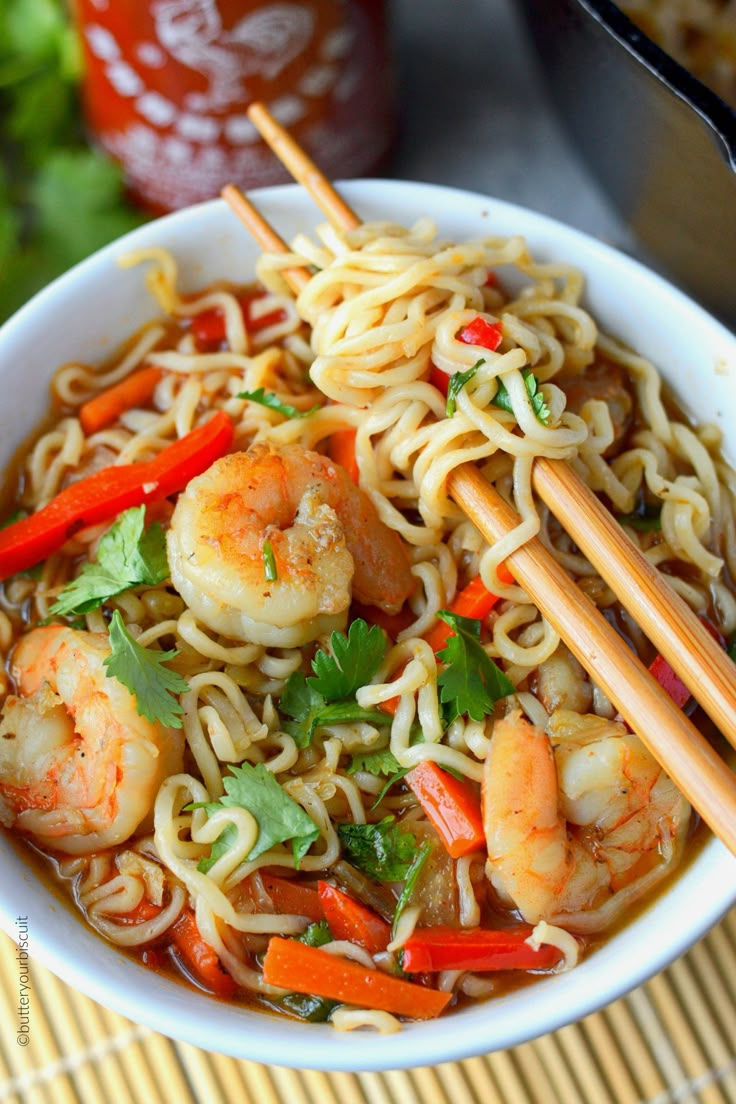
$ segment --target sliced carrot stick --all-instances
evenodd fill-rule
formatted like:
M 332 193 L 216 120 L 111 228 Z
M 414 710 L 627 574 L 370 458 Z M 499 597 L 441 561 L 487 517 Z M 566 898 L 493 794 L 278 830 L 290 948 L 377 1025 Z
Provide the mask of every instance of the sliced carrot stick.
M 362 946 L 372 955 L 385 950 L 391 938 L 391 929 L 388 923 L 370 909 L 336 887 L 324 881 L 319 881 L 319 897 L 324 916 L 334 937 L 339 940 L 348 940 Z
M 355 962 L 335 956 L 321 949 L 310 947 L 298 941 L 275 936 L 269 942 L 263 965 L 263 976 L 266 983 L 295 991 L 328 998 L 365 1008 L 382 1010 L 414 1019 L 435 1019 L 449 1003 L 451 994 L 403 981 L 377 970 L 368 969 Z
M 233 996 L 237 988 L 235 981 L 224 969 L 214 948 L 204 940 L 199 931 L 193 910 L 186 907 L 169 931 L 181 958 L 194 976 L 207 988 L 218 996 L 227 997 Z
M 296 880 L 292 880 L 272 875 L 261 873 L 261 878 L 264 889 L 271 899 L 278 914 L 294 914 L 308 917 L 312 921 L 319 922 L 323 920 L 324 916 L 320 901 L 320 895 L 317 889 L 303 884 Z
M 446 849 L 452 858 L 457 858 L 485 847 L 485 833 L 482 819 L 480 797 L 471 784 L 455 777 L 442 769 L 433 761 L 425 760 L 419 764 L 405 776 L 405 781 L 413 791 L 427 816 L 437 831 Z
M 349 428 L 338 430 L 329 437 L 329 454 L 332 459 L 346 470 L 353 482 L 357 485 L 359 481 L 359 470 L 355 451 L 356 429 Z
M 147 367 L 136 371 L 115 385 L 95 396 L 81 406 L 79 416 L 83 429 L 88 436 L 110 424 L 126 411 L 149 400 L 162 374 L 161 368 Z
M 451 613 L 476 620 L 483 620 L 499 600 L 498 596 L 490 592 L 483 583 L 481 578 L 478 574 L 461 590 L 457 593 L 448 608 Z M 436 653 L 444 649 L 449 638 L 453 633 L 452 628 L 440 619 L 424 637 L 429 642 Z M 497 571 L 501 582 L 514 582 L 513 577 L 503 563 Z
M 163 909 L 163 906 L 153 904 L 144 896 L 135 908 L 124 914 L 121 914 L 118 920 L 124 924 L 140 924 L 152 919 L 159 915 Z

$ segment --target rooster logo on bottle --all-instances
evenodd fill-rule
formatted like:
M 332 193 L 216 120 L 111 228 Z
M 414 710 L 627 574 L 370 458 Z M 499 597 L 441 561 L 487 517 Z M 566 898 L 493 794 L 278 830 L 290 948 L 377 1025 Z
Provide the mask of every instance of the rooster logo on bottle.
M 307 47 L 314 30 L 314 14 L 300 4 L 277 3 L 248 14 L 225 33 L 215 0 L 160 0 L 151 7 L 160 43 L 178 62 L 208 77 L 209 87 L 204 93 L 189 93 L 186 106 L 194 111 L 220 110 L 249 96 L 244 77 L 257 74 L 272 80 Z

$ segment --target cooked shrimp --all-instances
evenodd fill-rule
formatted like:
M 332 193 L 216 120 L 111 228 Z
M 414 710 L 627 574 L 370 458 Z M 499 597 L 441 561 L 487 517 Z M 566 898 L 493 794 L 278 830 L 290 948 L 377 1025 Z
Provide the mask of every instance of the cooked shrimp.
M 56 625 L 34 629 L 21 639 L 13 655 L 13 671 L 19 694 L 7 697 L 0 722 L 0 820 L 7 826 L 26 831 L 47 847 L 69 854 L 85 854 L 120 843 L 131 836 L 151 812 L 157 791 L 165 777 L 182 769 L 182 737 L 177 731 L 148 721 L 137 714 L 135 699 L 121 683 L 106 674 L 103 662 L 110 650 L 107 636 Z
M 598 931 L 608 926 L 617 915 L 676 865 L 688 829 L 690 807 L 641 742 L 622 725 L 591 715 L 581 716 L 561 709 L 551 717 L 546 733 L 514 713 L 495 724 L 484 769 L 483 812 L 488 851 L 488 876 L 502 898 L 510 900 L 530 924 L 544 919 L 575 931 Z
M 611 418 L 614 435 L 613 441 L 603 455 L 608 458 L 615 456 L 620 450 L 633 419 L 634 399 L 629 379 L 621 366 L 602 359 L 585 370 L 582 374 L 570 377 L 556 377 L 555 382 L 565 391 L 567 398 L 567 410 L 579 414 L 584 404 L 590 400 L 600 400 L 607 404 Z
M 197 617 L 213 630 L 231 638 L 262 644 L 289 647 L 300 646 L 331 630 L 344 628 L 351 599 L 397 613 L 415 584 L 401 538 L 380 520 L 370 500 L 352 481 L 344 469 L 322 455 L 296 445 L 277 447 L 260 442 L 244 452 L 227 455 L 191 482 L 178 500 L 167 541 L 172 582 Z M 267 578 L 265 556 L 270 546 L 276 578 Z

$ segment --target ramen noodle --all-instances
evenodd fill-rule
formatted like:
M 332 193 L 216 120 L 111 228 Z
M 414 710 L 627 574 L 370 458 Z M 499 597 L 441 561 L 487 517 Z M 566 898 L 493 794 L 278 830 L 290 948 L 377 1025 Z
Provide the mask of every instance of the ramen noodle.
M 736 6 L 732 0 L 622 0 L 620 7 L 652 40 L 736 109 Z
M 648 559 L 724 641 L 736 631 L 734 477 L 719 456 L 716 430 L 691 428 L 662 393 L 655 367 L 599 331 L 582 306 L 583 278 L 567 265 L 537 263 L 520 236 L 452 244 L 425 218 L 409 229 L 384 223 L 297 237 L 289 254 L 262 256 L 251 287 L 213 286 L 191 297 L 179 293 L 175 257 L 159 249 L 139 252 L 122 263 L 141 266 L 162 311 L 105 367 L 66 364 L 53 377 L 59 414 L 21 459 L 13 509 L 26 515 L 0 533 L 0 642 L 6 661 L 0 741 L 0 817 L 45 857 L 90 926 L 158 971 L 176 970 L 207 991 L 291 1016 L 383 1031 L 573 966 L 679 865 L 694 828 L 689 805 L 503 566 L 507 556 L 536 534 L 647 664 L 662 664 L 614 595 L 531 491 L 531 464 L 537 455 L 567 459 L 607 504 Z M 447 473 L 470 459 L 518 511 L 518 528 L 490 547 L 446 492 Z M 281 273 L 299 263 L 315 273 L 295 299 Z

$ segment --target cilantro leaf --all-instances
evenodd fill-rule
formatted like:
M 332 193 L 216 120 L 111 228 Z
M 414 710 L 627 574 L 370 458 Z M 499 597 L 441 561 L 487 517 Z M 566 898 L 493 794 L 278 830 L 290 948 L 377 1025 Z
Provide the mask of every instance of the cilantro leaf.
M 237 839 L 237 829 L 234 824 L 229 822 L 211 845 L 210 855 L 199 860 L 197 870 L 206 874 L 225 853 L 233 846 Z M 210 812 L 219 807 L 214 803 L 205 803 L 204 807 Z
M 48 281 L 92 251 L 146 220 L 125 199 L 122 170 L 103 153 L 89 149 L 84 135 L 78 91 L 82 67 L 81 43 L 66 0 L 2 0 L 0 7 L 0 322 Z
M 299 804 L 288 795 L 271 772 L 261 763 L 254 765 L 244 763 L 239 766 L 230 766 L 230 774 L 224 777 L 223 782 L 226 793 L 217 801 L 204 804 L 209 815 L 221 807 L 238 807 L 247 809 L 257 821 L 259 832 L 256 842 L 246 858 L 246 862 L 253 860 L 276 844 L 291 840 L 296 868 L 310 846 L 319 837 L 319 828 Z M 233 825 L 227 825 L 214 842 L 209 857 L 199 861 L 198 869 L 206 871 L 234 843 L 238 833 Z
M 297 937 L 297 941 L 313 947 L 321 947 L 328 943 L 333 941 L 334 937 L 331 932 L 328 924 L 326 920 L 311 923 L 300 936 Z
M 376 625 L 369 627 L 363 619 L 359 618 L 351 623 L 347 635 L 337 632 L 331 633 L 330 644 L 332 652 L 319 651 L 311 664 L 317 677 L 311 677 L 307 680 L 310 686 L 330 702 L 354 696 L 357 690 L 368 683 L 378 668 L 386 650 L 386 641 L 382 630 Z
M 391 937 L 395 939 L 399 918 L 408 904 L 414 892 L 418 880 L 422 870 L 433 848 L 432 842 L 425 840 L 416 854 L 408 871 L 405 882 L 398 900 L 392 924 Z
M 103 661 L 109 676 L 117 678 L 135 697 L 137 712 L 152 722 L 158 721 L 172 727 L 181 727 L 183 710 L 178 699 L 173 696 L 190 689 L 182 676 L 166 667 L 165 663 L 179 654 L 177 650 L 161 651 L 147 648 L 138 644 L 129 633 L 118 610 L 115 610 L 109 628 L 111 654 Z
M 100 606 L 106 599 L 137 585 L 156 585 L 169 577 L 165 537 L 162 527 L 157 522 L 145 529 L 145 505 L 127 510 L 120 514 L 116 522 L 100 540 L 96 562 L 84 564 L 79 575 L 64 587 L 50 611 L 52 615 L 84 614 Z
M 550 416 L 550 412 L 543 395 L 539 390 L 539 383 L 529 367 L 522 369 L 522 374 L 528 395 L 529 395 L 534 413 L 542 424 L 547 424 Z M 498 378 L 498 391 L 492 401 L 493 404 L 513 414 L 513 408 L 508 390 L 503 380 Z
M 358 619 L 351 624 L 348 634 L 332 632 L 330 640 L 333 655 L 320 650 L 313 660 L 311 666 L 316 675 L 308 678 L 301 672 L 294 672 L 287 681 L 280 702 L 281 711 L 292 719 L 284 723 L 284 728 L 294 739 L 298 747 L 303 748 L 309 745 L 317 728 L 324 725 L 365 721 L 377 725 L 390 725 L 390 717 L 380 710 L 362 709 L 354 699 L 355 692 L 372 677 L 383 657 L 386 646 L 385 637 L 378 626 L 369 627 L 364 620 Z
M 655 512 L 642 514 L 640 513 L 633 513 L 626 515 L 620 515 L 615 518 L 621 525 L 625 525 L 630 527 L 637 531 L 646 532 L 660 531 L 662 527 L 661 522 L 661 510 Z
M 480 622 L 454 614 L 446 610 L 440 610 L 437 615 L 452 627 L 455 635 L 449 638 L 444 649 L 437 654 L 447 666 L 438 675 L 438 683 L 441 688 L 440 700 L 451 706 L 451 718 L 467 713 L 474 721 L 481 721 L 485 715 L 491 713 L 496 701 L 516 691 L 514 685 L 486 654 L 480 642 Z
M 358 771 L 387 776 L 395 773 L 400 770 L 400 765 L 388 747 L 376 751 L 360 753 L 353 755 L 347 769 L 348 774 L 352 774 Z
M 318 692 L 310 688 L 302 671 L 296 671 L 290 675 L 285 685 L 280 701 L 280 710 L 293 719 L 283 723 L 284 730 L 293 737 L 298 748 L 303 748 L 309 746 L 316 727 L 320 710 L 324 707 L 324 700 Z
M 353 700 L 341 701 L 328 704 L 321 695 L 309 685 L 315 680 L 306 678 L 302 672 L 294 672 L 286 682 L 280 702 L 281 711 L 293 719 L 283 723 L 284 731 L 291 735 L 300 749 L 309 746 L 317 728 L 325 725 L 358 722 L 365 722 L 377 725 L 386 725 L 390 723 L 390 717 L 382 711 L 362 708 Z
M 458 372 L 453 374 L 450 378 L 448 385 L 446 407 L 446 417 L 452 417 L 456 410 L 456 401 L 459 394 L 468 382 L 474 377 L 478 370 L 485 361 L 481 358 L 469 369 L 464 372 Z
M 388 747 L 377 751 L 357 754 L 353 756 L 347 768 L 348 774 L 352 774 L 358 771 L 364 771 L 376 775 L 388 776 L 387 780 L 377 795 L 371 806 L 372 811 L 379 805 L 390 788 L 407 774 L 409 768 L 402 768 Z
M 728 644 L 727 649 L 727 653 L 730 658 L 736 663 L 736 633 L 731 638 Z
M 236 397 L 258 403 L 281 414 L 287 419 L 304 418 L 309 416 L 321 408 L 319 403 L 306 410 L 300 410 L 293 406 L 280 400 L 275 393 L 266 391 L 262 387 L 252 391 L 240 392 Z
M 338 834 L 348 861 L 376 881 L 402 881 L 406 878 L 416 851 L 416 840 L 413 834 L 404 832 L 391 815 L 374 824 L 341 824 L 338 828 Z

